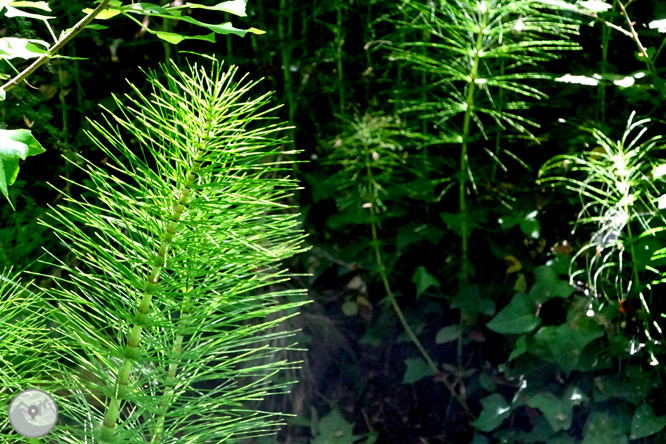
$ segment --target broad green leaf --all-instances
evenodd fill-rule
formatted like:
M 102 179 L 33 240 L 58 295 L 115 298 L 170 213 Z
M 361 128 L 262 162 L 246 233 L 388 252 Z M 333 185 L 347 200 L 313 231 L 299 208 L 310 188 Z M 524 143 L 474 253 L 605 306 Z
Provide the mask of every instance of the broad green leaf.
M 142 2 L 131 4 L 123 8 L 124 11 L 130 13 L 135 13 L 143 15 L 158 16 L 180 16 L 181 12 L 177 10 L 173 10 L 154 4 Z
M 427 272 L 425 266 L 418 266 L 412 276 L 412 281 L 416 286 L 416 297 L 418 298 L 429 288 L 433 286 L 436 287 L 440 287 L 440 283 L 431 275 Z
M 51 11 L 50 7 L 46 1 L 9 1 L 9 5 L 13 7 L 30 7 L 47 11 Z M 0 6 L 4 6 L 1 1 Z
M 574 386 L 569 386 L 563 397 L 559 399 L 551 393 L 547 392 L 539 393 L 529 399 L 527 403 L 530 407 L 537 408 L 543 413 L 551 427 L 554 431 L 567 430 L 571 427 L 573 416 L 573 407 L 589 399 L 581 390 Z
M 498 218 L 498 223 L 499 223 L 502 230 L 507 230 L 517 225 L 521 222 L 522 218 L 518 216 L 514 215 L 503 215 L 502 217 Z
M 48 20 L 56 18 L 55 16 L 48 16 L 37 14 L 30 13 L 14 8 L 10 6 L 5 6 L 6 10 L 5 11 L 5 17 L 23 17 L 44 20 Z
M 95 15 L 95 19 L 103 20 L 112 18 L 122 13 L 122 11 L 117 9 L 113 9 L 109 8 L 102 11 L 96 16 Z M 86 14 L 90 14 L 94 9 L 87 8 L 82 10 L 82 12 Z
M 0 59 L 12 59 L 17 57 L 26 59 L 39 57 L 48 51 L 35 45 L 42 45 L 48 48 L 49 44 L 45 41 L 34 39 L 25 39 L 13 37 L 8 37 L 4 38 L 0 38 Z
M 527 218 L 520 221 L 520 227 L 523 233 L 527 236 L 534 239 L 539 239 L 541 231 L 541 227 L 539 221 L 535 219 L 527 219 Z
M 588 417 L 584 429 L 584 438 L 581 444 L 628 444 L 628 437 L 626 433 L 623 418 L 605 411 L 593 411 Z
M 125 12 L 146 15 L 184 21 L 195 25 L 209 29 L 218 34 L 234 34 L 243 37 L 249 32 L 256 34 L 264 34 L 265 32 L 255 28 L 251 28 L 244 30 L 236 28 L 229 22 L 218 24 L 210 24 L 199 21 L 190 16 L 181 16 L 180 8 L 165 8 L 157 5 L 145 3 L 136 3 L 122 9 Z M 173 36 L 166 36 L 167 38 L 160 36 L 157 31 L 147 30 L 155 34 L 171 43 L 176 44 L 186 38 L 182 38 L 176 42 L 177 39 Z M 186 37 L 190 39 L 195 37 Z
M 524 273 L 519 273 L 518 272 L 516 281 L 513 287 L 513 291 L 520 293 L 526 293 L 527 289 L 527 283 L 526 278 Z
M 536 304 L 530 296 L 520 293 L 516 293 L 508 305 L 501 310 L 493 319 L 486 324 L 488 328 L 498 333 L 505 334 L 519 334 L 531 332 L 541 324 L 541 319 L 535 315 L 536 311 Z
M 531 430 L 528 432 L 523 432 L 519 431 L 517 437 L 517 442 L 526 444 L 541 443 L 548 441 L 550 437 L 556 433 L 550 426 L 548 421 L 544 415 L 536 415 L 536 417 L 531 420 L 532 426 Z
M 634 245 L 635 259 L 634 266 L 640 271 L 644 271 L 649 267 L 653 268 L 663 266 L 666 262 L 666 258 L 654 258 L 652 257 L 664 247 L 663 243 L 659 241 L 657 237 L 653 236 L 639 238 Z
M 420 242 L 427 241 L 431 243 L 438 243 L 444 235 L 444 231 L 442 229 L 423 223 L 414 222 L 399 228 L 396 237 L 396 247 L 398 252 L 402 252 L 407 246 L 419 244 Z M 314 184 L 310 181 L 308 181 L 311 185 L 314 193 L 318 184 Z M 313 196 L 313 200 L 317 197 Z
M 541 304 L 555 297 L 567 298 L 574 292 L 574 288 L 565 281 L 559 278 L 556 271 L 552 267 L 546 266 L 538 266 L 534 271 L 536 281 L 534 285 L 530 290 L 529 295 L 537 304 L 541 303 Z
M 493 300 L 489 298 L 481 298 L 478 285 L 472 284 L 460 285 L 457 293 L 454 297 L 451 302 L 450 308 L 454 309 L 458 309 L 462 311 L 478 313 L 483 314 L 487 316 L 491 316 L 495 314 L 495 304 Z
M 8 200 L 8 186 L 12 185 L 16 179 L 19 171 L 19 159 L 24 160 L 29 156 L 37 155 L 46 151 L 36 139 L 32 135 L 30 130 L 0 130 L 0 190 Z
M 550 438 L 546 443 L 547 444 L 575 444 L 575 442 L 574 438 L 563 431 L 561 431 L 555 435 Z
M 647 404 L 641 404 L 636 410 L 632 420 L 630 439 L 637 439 L 649 436 L 659 432 L 666 427 L 666 416 L 661 416 L 657 417 L 654 413 L 653 408 Z
M 237 29 L 229 22 L 218 25 L 209 24 L 201 22 L 189 16 L 181 17 L 179 19 L 199 26 L 207 28 L 219 34 L 234 34 L 239 36 L 244 37 L 248 32 L 256 34 L 264 34 L 266 31 L 261 31 L 255 28 L 250 28 L 246 30 Z
M 423 358 L 418 357 L 414 358 L 409 358 L 404 361 L 407 367 L 401 384 L 410 384 L 422 379 L 435 375 L 435 373 L 431 367 L 427 363 Z
M 514 359 L 527 352 L 527 344 L 526 335 L 523 334 L 517 339 L 512 351 L 508 359 L 510 361 Z
M 485 372 L 481 372 L 479 376 L 479 382 L 481 386 L 486 390 L 492 393 L 496 392 L 498 384 L 493 377 L 489 374 Z
M 550 326 L 541 328 L 535 335 L 534 338 L 538 346 L 542 346 L 550 351 L 552 361 L 560 367 L 563 371 L 568 372 L 575 369 L 584 347 L 596 339 L 604 335 L 603 329 L 590 317 L 584 315 L 580 315 L 559 326 Z
M 473 440 L 468 444 L 490 444 L 490 442 L 487 437 L 476 432 L 474 433 Z
M 317 434 L 311 442 L 311 444 L 353 444 L 357 438 L 353 434 L 353 424 L 347 421 L 337 408 L 335 408 L 321 419 L 318 424 L 317 430 Z
M 365 440 L 364 444 L 375 444 L 379 437 L 379 432 L 377 431 L 372 431 L 367 434 L 366 442 Z
M 86 27 L 86 29 L 102 30 L 110 28 L 108 27 L 103 25 L 95 24 L 88 24 Z
M 436 343 L 438 344 L 450 342 L 458 339 L 462 334 L 462 329 L 460 325 L 450 325 L 452 326 L 445 327 L 439 330 L 436 336 Z
M 512 409 L 500 393 L 495 393 L 480 400 L 483 409 L 478 418 L 473 422 L 473 426 L 477 429 L 484 432 L 489 432 L 494 430 L 501 425 L 504 419 L 508 418 Z
M 462 236 L 462 223 L 465 217 L 463 214 L 457 213 L 453 213 L 443 212 L 439 214 L 443 221 L 447 226 L 450 229 L 458 236 Z M 475 228 L 479 226 L 477 222 L 473 220 L 469 219 L 467 222 L 467 235 L 471 234 Z
M 229 1 L 223 2 L 213 6 L 208 6 L 197 4 L 188 3 L 182 6 L 184 7 L 188 7 L 193 9 L 198 8 L 210 10 L 214 10 L 226 12 L 242 17 L 246 17 L 246 0 L 233 0 Z
M 207 35 L 190 36 L 186 36 L 174 33 L 161 31 L 156 31 L 148 29 L 148 32 L 154 34 L 161 39 L 166 41 L 172 44 L 177 44 L 184 40 L 189 40 L 187 39 L 196 40 L 201 40 L 208 41 L 214 44 L 215 40 L 214 33 L 211 33 Z

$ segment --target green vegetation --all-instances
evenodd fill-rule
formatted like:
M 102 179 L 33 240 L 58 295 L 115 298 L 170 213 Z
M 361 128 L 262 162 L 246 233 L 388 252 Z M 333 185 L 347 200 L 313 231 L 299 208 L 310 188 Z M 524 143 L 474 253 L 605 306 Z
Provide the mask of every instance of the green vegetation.
M 415 0 L 169 1 L 144 2 L 75 0 L 66 2 L 0 1 L 0 188 L 8 203 L 0 214 L 0 260 L 5 270 L 0 286 L 1 351 L 0 402 L 4 407 L 19 390 L 37 386 L 53 393 L 61 409 L 60 423 L 41 442 L 227 442 L 237 444 L 313 443 L 600 444 L 661 443 L 666 438 L 664 300 L 661 296 L 666 270 L 666 176 L 663 48 L 666 44 L 666 5 L 658 0 Z M 0 417 L 0 443 L 21 440 Z

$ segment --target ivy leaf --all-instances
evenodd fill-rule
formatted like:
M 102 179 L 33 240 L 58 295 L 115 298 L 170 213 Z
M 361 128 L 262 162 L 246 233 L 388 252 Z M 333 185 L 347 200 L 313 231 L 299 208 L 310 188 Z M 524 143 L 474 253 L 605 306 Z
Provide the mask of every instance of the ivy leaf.
M 436 343 L 438 344 L 450 342 L 458 339 L 462 334 L 462 329 L 460 325 L 450 325 L 452 326 L 445 327 L 441 329 L 437 332 L 436 339 Z
M 537 345 L 546 347 L 550 352 L 550 360 L 559 366 L 563 371 L 568 372 L 575 369 L 584 347 L 596 339 L 604 335 L 603 329 L 590 317 L 586 316 L 577 316 L 570 320 L 566 323 L 559 326 L 550 326 L 541 328 L 534 336 Z
M 537 408 L 543 413 L 551 427 L 554 431 L 567 430 L 571 427 L 573 416 L 573 407 L 588 399 L 588 397 L 575 386 L 569 386 L 561 400 L 551 393 L 546 392 L 538 393 L 526 402 L 530 407 Z
M 484 432 L 489 432 L 499 427 L 504 420 L 510 416 L 511 409 L 506 400 L 498 392 L 480 400 L 483 409 L 477 420 L 473 421 L 473 426 L 477 429 Z
M 536 281 L 529 294 L 536 304 L 543 303 L 555 297 L 567 298 L 574 292 L 574 288 L 565 281 L 559 278 L 556 271 L 552 267 L 546 266 L 538 266 L 534 271 Z
M 440 213 L 440 217 L 447 226 L 450 229 L 457 235 L 460 237 L 462 236 L 462 225 L 465 220 L 465 214 L 444 212 Z M 467 234 L 469 235 L 480 225 L 470 216 L 468 216 L 467 223 Z
M 456 295 L 452 299 L 450 307 L 452 309 L 459 309 L 462 311 L 478 313 L 490 316 L 494 315 L 496 309 L 494 301 L 489 298 L 481 298 L 478 285 L 468 283 L 460 286 Z
M 664 257 L 653 258 L 658 252 L 662 250 L 664 246 L 655 237 L 651 236 L 647 237 L 643 237 L 637 240 L 634 247 L 635 255 L 634 265 L 640 271 L 645 271 L 646 269 L 658 267 L 664 265 Z
M 593 411 L 588 417 L 587 421 L 584 427 L 584 438 L 581 444 L 628 444 L 628 438 L 625 432 L 624 418 L 622 416 L 612 415 L 604 411 Z
M 526 335 L 523 334 L 517 339 L 512 351 L 508 359 L 510 361 L 520 356 L 528 351 L 527 346 L 527 342 Z
M 632 366 L 623 371 L 623 376 L 613 375 L 600 376 L 594 379 L 594 389 L 593 393 L 595 402 L 607 402 L 611 399 L 616 398 L 624 399 L 635 405 L 640 404 L 647 396 L 651 389 L 652 381 L 644 375 L 642 371 L 638 374 L 632 377 L 631 372 Z
M 653 408 L 647 404 L 641 404 L 635 411 L 632 421 L 630 439 L 637 439 L 649 436 L 659 432 L 666 427 L 666 416 L 661 416 L 657 417 L 654 413 Z
M 487 437 L 478 433 L 474 433 L 473 440 L 468 444 L 490 444 L 490 442 Z
M 25 160 L 29 156 L 33 156 L 42 153 L 46 151 L 36 139 L 32 135 L 30 130 L 0 130 L 0 190 L 9 201 L 8 186 L 12 185 L 15 181 L 19 171 L 19 159 Z M 13 209 L 13 204 L 10 202 Z
M 417 290 L 416 294 L 417 300 L 424 291 L 433 286 L 438 288 L 441 284 L 431 275 L 427 272 L 424 266 L 420 266 L 416 268 L 416 269 L 412 277 L 412 282 L 416 284 Z
M 353 424 L 347 421 L 337 408 L 335 408 L 319 421 L 317 429 L 318 433 L 311 442 L 313 444 L 353 444 L 356 440 L 356 438 L 353 434 Z
M 541 323 L 541 319 L 535 315 L 536 311 L 536 305 L 533 299 L 528 295 L 520 293 L 516 293 L 508 305 L 501 310 L 491 321 L 486 324 L 488 328 L 498 333 L 505 334 L 520 334 L 530 332 L 537 328 Z
M 533 211 L 527 215 L 520 222 L 520 227 L 524 235 L 537 240 L 540 236 L 541 231 L 541 227 L 539 221 L 535 219 L 539 211 Z
M 402 381 L 402 385 L 410 384 L 422 379 L 435 375 L 435 373 L 431 367 L 427 363 L 423 358 L 418 357 L 416 358 L 409 358 L 404 361 L 407 366 L 407 368 Z
M 557 434 L 552 436 L 546 443 L 547 444 L 575 444 L 574 438 L 567 434 L 567 433 L 562 431 Z

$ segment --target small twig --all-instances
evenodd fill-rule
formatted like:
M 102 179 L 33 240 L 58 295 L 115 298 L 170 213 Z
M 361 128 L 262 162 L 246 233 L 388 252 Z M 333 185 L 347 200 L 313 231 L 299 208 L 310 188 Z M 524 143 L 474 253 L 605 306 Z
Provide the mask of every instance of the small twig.
M 597 13 L 592 13 L 584 11 L 579 9 L 578 12 L 583 15 L 593 18 L 599 21 L 609 27 L 618 31 L 631 38 L 633 38 L 632 33 L 626 30 L 621 27 L 614 24 L 600 17 L 599 17 Z
M 51 49 L 41 56 L 27 68 L 22 72 L 3 85 L 2 85 L 1 89 L 6 92 L 17 86 L 38 68 L 54 55 L 81 31 L 103 10 L 107 8 L 111 0 L 103 0 L 101 4 L 75 25 L 73 29 L 53 46 Z
M 639 38 L 631 21 L 627 13 L 625 6 L 620 0 L 617 0 L 617 2 L 620 7 L 631 32 L 631 36 L 639 48 L 642 57 L 648 58 L 647 53 Z
M 641 55 L 645 60 L 645 62 L 651 74 L 654 84 L 655 88 L 659 91 L 663 93 L 663 88 L 660 87 L 660 80 L 655 67 L 654 61 L 650 59 L 645 48 L 642 44 L 630 18 L 627 13 L 625 5 L 623 4 L 621 0 L 617 0 L 617 3 L 620 7 L 627 23 L 631 31 L 632 38 L 638 47 Z M 633 0 L 630 0 L 629 4 Z

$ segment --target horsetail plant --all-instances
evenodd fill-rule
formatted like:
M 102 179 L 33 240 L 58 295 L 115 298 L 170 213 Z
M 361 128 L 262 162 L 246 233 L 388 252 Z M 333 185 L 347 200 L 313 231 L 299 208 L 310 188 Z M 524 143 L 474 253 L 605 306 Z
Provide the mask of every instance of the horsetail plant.
M 347 130 L 333 143 L 333 150 L 323 163 L 337 165 L 341 169 L 330 176 L 325 183 L 326 188 L 337 192 L 337 203 L 339 210 L 353 214 L 348 220 L 367 225 L 372 237 L 361 247 L 372 252 L 373 264 L 367 267 L 374 270 L 386 293 L 386 299 L 398 318 L 405 332 L 423 358 L 424 364 L 428 366 L 433 374 L 437 374 L 439 370 L 438 366 L 419 339 L 407 320 L 397 301 L 395 293 L 391 286 L 389 278 L 394 258 L 388 258 L 382 247 L 381 228 L 400 212 L 396 204 L 389 210 L 388 197 L 395 197 L 395 188 L 400 186 L 400 176 L 406 173 L 419 175 L 406 161 L 407 155 L 398 139 L 402 132 L 399 119 L 378 114 L 367 113 L 362 116 L 355 115 L 353 121 L 343 118 Z M 466 402 L 448 381 L 444 380 L 445 385 L 464 409 L 468 410 Z
M 657 362 L 654 347 L 655 342 L 651 337 L 651 325 L 663 337 L 661 327 L 649 319 L 652 302 L 651 287 L 659 281 L 650 278 L 650 273 L 662 275 L 655 267 L 662 251 L 655 251 L 655 235 L 662 230 L 666 221 L 660 211 L 665 207 L 661 191 L 655 184 L 665 168 L 659 167 L 655 153 L 666 148 L 661 135 L 643 138 L 648 129 L 649 118 L 635 120 L 636 113 L 632 111 L 622 137 L 615 141 L 598 129 L 581 127 L 592 135 L 596 148 L 582 155 L 558 155 L 546 162 L 540 170 L 538 184 L 560 185 L 579 194 L 583 207 L 578 221 L 582 224 L 595 224 L 599 227 L 589 242 L 575 255 L 574 259 L 592 250 L 591 258 L 584 270 L 573 271 L 574 261 L 570 265 L 569 273 L 571 282 L 579 275 L 586 273 L 584 279 L 593 295 L 608 300 L 637 300 L 642 308 L 644 331 L 648 339 L 648 348 L 653 362 Z M 563 168 L 571 174 L 582 174 L 582 176 L 565 177 L 558 172 Z M 603 277 L 612 287 L 600 284 Z
M 468 241 L 473 227 L 467 198 L 469 181 L 476 192 L 475 170 L 477 166 L 470 164 L 470 155 L 477 150 L 484 150 L 502 169 L 507 170 L 499 154 L 503 153 L 527 167 L 522 161 L 505 146 L 488 148 L 491 132 L 510 130 L 519 137 L 539 141 L 526 127 L 538 127 L 537 123 L 519 113 L 531 107 L 524 99 L 544 99 L 547 95 L 531 84 L 534 80 L 549 79 L 553 76 L 526 69 L 558 57 L 555 51 L 579 49 L 577 44 L 569 40 L 569 36 L 578 34 L 578 26 L 573 20 L 557 15 L 558 6 L 551 6 L 550 2 L 529 0 L 470 0 L 436 1 L 406 0 L 399 6 L 407 18 L 395 22 L 411 37 L 413 32 L 416 40 L 395 44 L 392 49 L 391 59 L 404 61 L 416 70 L 432 74 L 434 78 L 429 88 L 428 100 L 402 100 L 401 114 L 418 113 L 419 118 L 427 120 L 433 127 L 426 146 L 437 145 L 458 146 L 460 151 L 457 179 L 459 183 L 460 215 L 442 214 L 446 221 L 457 223 L 462 242 L 460 280 L 466 283 L 473 274 L 473 268 L 468 258 Z M 505 93 L 500 101 L 500 92 Z
M 535 72 L 535 65 L 558 58 L 556 51 L 579 49 L 579 45 L 568 39 L 579 32 L 577 21 L 558 15 L 559 6 L 546 0 L 461 0 L 445 1 L 405 0 L 399 7 L 405 18 L 396 21 L 400 31 L 408 36 L 391 48 L 390 60 L 403 61 L 412 68 L 432 76 L 426 100 L 410 98 L 401 100 L 400 116 L 416 115 L 431 124 L 429 134 L 422 136 L 421 148 L 457 147 L 460 154 L 457 170 L 446 175 L 450 182 L 442 194 L 458 181 L 458 214 L 443 211 L 440 216 L 446 225 L 452 228 L 461 239 L 460 267 L 458 273 L 458 293 L 462 295 L 469 293 L 470 278 L 474 277 L 474 268 L 469 258 L 469 239 L 472 232 L 479 224 L 473 217 L 467 197 L 471 188 L 477 192 L 475 175 L 494 182 L 496 165 L 508 172 L 502 157 L 513 159 L 529 170 L 528 166 L 503 143 L 512 139 L 527 139 L 539 144 L 538 138 L 527 128 L 540 126 L 520 112 L 531 108 L 527 100 L 548 98 L 546 94 L 532 84 L 536 80 L 551 79 L 552 75 Z M 475 300 L 461 310 L 460 325 L 476 322 L 478 305 Z M 494 164 L 488 172 L 488 162 L 473 164 L 483 150 Z M 462 369 L 462 334 L 458 339 L 458 367 Z
M 76 255 L 78 266 L 55 259 L 51 262 L 63 270 L 50 293 L 59 338 L 46 348 L 62 358 L 43 372 L 45 378 L 55 377 L 53 393 L 60 410 L 60 422 L 48 436 L 48 442 L 215 443 L 273 433 L 280 422 L 275 414 L 249 410 L 243 404 L 288 390 L 289 384 L 272 378 L 279 371 L 297 367 L 297 363 L 268 359 L 284 348 L 272 342 L 293 334 L 273 328 L 307 302 L 303 290 L 280 289 L 293 275 L 279 268 L 280 261 L 304 250 L 303 236 L 292 208 L 283 201 L 298 187 L 283 163 L 266 161 L 285 141 L 275 135 L 287 127 L 270 122 L 269 93 L 253 98 L 246 97 L 258 82 L 235 81 L 236 67 L 226 69 L 213 59 L 210 72 L 195 63 L 187 74 L 173 65 L 162 67 L 167 83 L 160 82 L 158 72 L 147 72 L 153 93 L 148 99 L 132 84 L 133 94 L 122 99 L 113 96 L 120 112 L 105 117 L 105 124 L 90 122 L 98 135 L 88 134 L 107 157 L 102 167 L 79 156 L 74 164 L 90 177 L 80 198 L 68 197 L 68 205 L 52 209 L 52 217 L 57 223 L 45 222 Z M 130 149 L 129 140 L 138 142 L 138 151 Z

